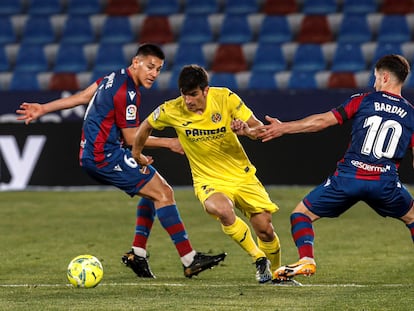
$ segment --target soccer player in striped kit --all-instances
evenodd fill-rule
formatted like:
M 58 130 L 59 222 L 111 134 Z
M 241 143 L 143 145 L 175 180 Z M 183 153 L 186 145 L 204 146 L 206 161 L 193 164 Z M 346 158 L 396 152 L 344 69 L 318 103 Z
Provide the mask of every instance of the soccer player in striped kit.
M 353 95 L 340 106 L 325 113 L 315 114 L 296 121 L 282 122 L 275 118 L 265 117 L 271 123 L 261 127 L 259 137 L 265 142 L 277 137 L 287 134 L 316 132 L 332 126 L 353 120 L 351 141 L 343 158 L 339 161 L 335 172 L 307 195 L 296 207 L 291 214 L 291 232 L 299 254 L 299 261 L 293 264 L 279 267 L 274 273 L 274 277 L 281 279 L 291 278 L 297 275 L 313 275 L 316 271 L 316 264 L 314 258 L 314 232 L 312 222 L 324 217 L 338 217 L 359 201 L 363 201 L 381 216 L 400 219 L 407 227 L 414 242 L 414 215 L 413 198 L 399 179 L 398 170 L 399 164 L 409 148 L 414 154 L 414 108 L 401 94 L 402 87 L 410 70 L 409 62 L 402 56 L 393 54 L 384 56 L 377 61 L 374 72 L 375 77 L 374 92 Z

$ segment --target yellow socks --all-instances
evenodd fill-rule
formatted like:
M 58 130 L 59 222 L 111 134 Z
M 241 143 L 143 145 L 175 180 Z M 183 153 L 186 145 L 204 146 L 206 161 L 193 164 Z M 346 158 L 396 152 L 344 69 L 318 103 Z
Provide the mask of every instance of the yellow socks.
M 281 263 L 281 252 L 279 239 L 275 232 L 275 238 L 274 240 L 269 242 L 265 242 L 257 238 L 258 243 L 258 247 L 265 253 L 267 258 L 270 260 L 271 264 L 271 271 L 273 271 L 280 267 Z
M 227 226 L 222 225 L 223 232 L 229 236 L 238 244 L 252 257 L 254 262 L 261 257 L 266 257 L 266 255 L 256 244 L 253 238 L 249 227 L 243 220 L 236 216 L 236 220 L 233 225 Z

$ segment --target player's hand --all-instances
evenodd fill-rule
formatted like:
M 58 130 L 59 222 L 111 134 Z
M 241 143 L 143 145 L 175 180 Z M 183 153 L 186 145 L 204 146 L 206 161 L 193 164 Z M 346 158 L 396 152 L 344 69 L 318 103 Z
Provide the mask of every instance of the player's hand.
M 150 156 L 146 156 L 142 154 L 140 154 L 138 158 L 135 158 L 138 164 L 140 164 L 142 166 L 146 166 L 151 165 L 154 161 L 152 157 Z
M 170 140 L 169 149 L 174 152 L 180 154 L 184 155 L 184 149 L 183 149 L 181 144 L 178 139 L 179 138 L 171 138 Z
M 282 122 L 276 118 L 273 118 L 269 116 L 265 116 L 266 121 L 270 122 L 269 123 L 269 124 L 257 127 L 258 133 L 258 138 L 262 140 L 262 142 L 266 142 L 274 138 L 275 138 L 279 137 L 283 135 L 282 128 Z
M 247 135 L 246 131 L 249 129 L 249 128 L 246 122 L 244 122 L 239 119 L 235 119 L 231 122 L 230 126 L 233 132 L 238 135 Z
M 27 103 L 25 102 L 20 105 L 20 109 L 16 110 L 16 114 L 21 115 L 17 117 L 17 120 L 20 120 L 25 121 L 25 124 L 29 124 L 30 122 L 35 120 L 37 119 L 44 114 L 43 108 L 41 104 L 35 103 Z

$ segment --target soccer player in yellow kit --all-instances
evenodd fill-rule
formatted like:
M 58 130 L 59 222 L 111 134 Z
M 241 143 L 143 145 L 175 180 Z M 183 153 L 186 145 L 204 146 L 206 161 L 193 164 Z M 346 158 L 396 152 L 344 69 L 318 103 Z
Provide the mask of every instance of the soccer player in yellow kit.
M 244 249 L 252 258 L 256 266 L 256 278 L 261 284 L 272 280 L 272 271 L 280 266 L 281 257 L 279 240 L 272 225 L 272 214 L 278 210 L 277 205 L 271 201 L 267 192 L 255 174 L 256 170 L 248 158 L 236 135 L 246 135 L 255 140 L 256 136 L 255 127 L 262 125 L 238 95 L 227 88 L 209 87 L 208 75 L 204 68 L 196 65 L 187 65 L 181 70 L 178 80 L 181 97 L 167 101 L 154 110 L 140 126 L 133 145 L 133 157 L 142 165 L 152 164 L 152 158 L 141 157 L 141 153 L 147 138 L 154 129 L 161 130 L 167 127 L 173 127 L 188 159 L 191 169 L 195 194 L 205 208 L 206 212 L 217 218 L 221 222 L 222 230 Z M 257 243 L 255 242 L 249 227 L 233 210 L 236 206 L 248 219 L 257 236 Z

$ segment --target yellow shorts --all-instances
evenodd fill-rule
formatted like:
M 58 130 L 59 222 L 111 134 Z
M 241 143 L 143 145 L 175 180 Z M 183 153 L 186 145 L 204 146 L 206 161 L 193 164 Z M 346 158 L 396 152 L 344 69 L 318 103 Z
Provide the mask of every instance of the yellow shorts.
M 194 185 L 194 190 L 197 197 L 202 204 L 214 193 L 224 193 L 242 213 L 249 219 L 251 214 L 261 213 L 267 211 L 273 213 L 279 210 L 278 206 L 270 199 L 269 195 L 262 184 L 254 174 L 252 177 L 239 184 L 220 183 L 216 181 L 213 183 L 198 183 Z

